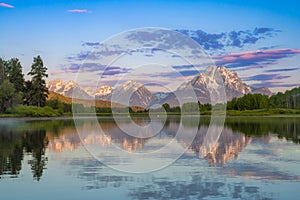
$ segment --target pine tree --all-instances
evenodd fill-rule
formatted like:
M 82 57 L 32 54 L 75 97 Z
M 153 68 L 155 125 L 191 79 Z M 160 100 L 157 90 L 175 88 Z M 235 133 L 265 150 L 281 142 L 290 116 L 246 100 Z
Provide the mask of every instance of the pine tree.
M 32 82 L 30 80 L 26 80 L 28 81 L 25 81 L 24 85 L 23 100 L 23 104 L 29 106 L 31 104 L 32 100 L 31 94 L 32 92 L 31 93 L 32 89 Z
M 18 58 L 12 58 L 8 63 L 8 70 L 9 68 L 8 75 L 9 81 L 13 84 L 16 91 L 17 92 L 23 92 L 24 88 L 24 74 L 22 74 L 22 67 L 20 62 Z
M 33 63 L 31 67 L 31 71 L 27 74 L 31 76 L 32 76 L 31 85 L 30 95 L 31 97 L 30 104 L 33 105 L 40 107 L 45 106 L 47 97 L 48 97 L 49 92 L 47 86 L 46 88 L 46 83 L 45 78 L 49 77 L 48 76 L 47 71 L 47 67 L 45 67 L 42 60 L 40 56 L 38 56 L 34 58 Z

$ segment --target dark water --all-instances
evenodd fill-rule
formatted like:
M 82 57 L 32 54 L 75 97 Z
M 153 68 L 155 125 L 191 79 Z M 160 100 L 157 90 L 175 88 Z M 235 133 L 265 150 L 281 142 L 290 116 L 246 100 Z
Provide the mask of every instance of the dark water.
M 201 149 L 209 124 L 209 119 L 202 118 L 199 123 L 191 117 L 181 119 L 177 117 L 168 118 L 161 132 L 153 138 L 136 138 L 122 132 L 111 118 L 99 118 L 101 127 L 105 131 L 106 137 L 96 137 L 93 133 L 96 127 L 89 119 L 82 119 L 77 126 L 85 132 L 84 136 L 79 137 L 72 119 L 46 120 L 0 119 L 0 199 L 162 199 L 299 199 L 300 191 L 300 118 L 273 118 L 269 117 L 253 118 L 245 117 L 227 118 L 222 133 L 208 154 L 203 154 Z M 192 144 L 184 154 L 171 165 L 155 172 L 139 174 L 124 173 L 110 168 L 98 161 L 88 153 L 83 144 L 94 143 L 108 149 L 115 145 L 128 152 L 140 152 L 150 148 L 167 138 L 173 138 L 180 126 L 185 131 L 196 130 L 197 134 Z M 149 123 L 147 118 L 139 117 L 133 120 L 138 124 Z M 130 127 L 132 122 L 124 120 L 124 124 Z M 160 158 L 154 158 L 153 162 L 161 162 Z M 114 154 L 105 159 L 114 160 Z M 180 143 L 184 144 L 184 138 Z

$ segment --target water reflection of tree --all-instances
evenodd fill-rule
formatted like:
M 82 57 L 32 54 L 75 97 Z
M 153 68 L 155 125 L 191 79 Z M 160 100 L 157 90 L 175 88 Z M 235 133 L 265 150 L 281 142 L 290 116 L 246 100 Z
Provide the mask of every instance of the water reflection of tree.
M 0 175 L 4 174 L 17 175 L 21 169 L 21 162 L 23 158 L 23 152 L 22 141 L 18 138 L 11 132 L 5 132 L 8 130 L 4 129 L 1 129 L 0 144 Z
M 24 144 L 25 151 L 31 153 L 32 155 L 32 159 L 27 162 L 31 165 L 32 174 L 33 172 L 33 177 L 39 181 L 43 173 L 43 171 L 46 167 L 47 162 L 48 158 L 46 157 L 45 156 L 45 149 L 48 143 L 48 141 L 46 137 L 46 131 L 44 130 L 33 130 L 35 131 L 27 132 L 25 133 L 24 142 L 23 140 Z
M 1 130 L 0 145 L 0 175 L 9 175 L 12 177 L 17 177 L 22 167 L 22 162 L 24 155 L 24 153 L 32 155 L 32 159 L 27 162 L 31 165 L 31 167 L 34 179 L 40 180 L 47 163 L 47 158 L 45 155 L 45 151 L 48 142 L 46 136 L 46 131 L 43 129 L 24 131 L 13 129 L 10 130 L 0 127 L 2 131 Z
M 260 137 L 271 134 L 275 134 L 280 139 L 285 139 L 293 142 L 299 144 L 300 142 L 300 122 L 299 118 L 295 117 L 290 117 L 292 118 L 286 117 L 258 117 L 254 118 L 248 117 L 243 117 L 239 118 L 230 118 L 226 119 L 225 127 L 226 126 L 236 132 L 240 132 L 244 134 L 249 137 Z

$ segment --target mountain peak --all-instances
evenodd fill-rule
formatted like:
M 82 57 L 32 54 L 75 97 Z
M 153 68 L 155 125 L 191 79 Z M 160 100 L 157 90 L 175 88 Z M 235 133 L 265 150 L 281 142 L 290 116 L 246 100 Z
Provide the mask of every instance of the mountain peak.
M 123 90 L 127 91 L 130 90 L 134 90 L 134 91 L 139 89 L 140 87 L 144 87 L 143 84 L 132 80 L 129 80 L 125 82 L 120 86 Z
M 71 85 L 69 86 L 73 85 L 77 85 L 77 83 L 76 83 L 72 80 L 71 80 L 67 82 L 67 85 Z
M 134 106 L 146 108 L 151 102 L 154 96 L 153 95 L 142 83 L 131 80 L 125 82 L 121 85 L 113 90 L 112 95 L 112 101 L 119 103 L 124 104 L 124 102 L 128 102 L 130 106 Z
M 95 90 L 95 96 L 108 95 L 110 95 L 112 92 L 113 88 L 110 86 L 108 85 L 104 85 L 100 87 Z
M 192 87 L 198 99 L 202 103 L 211 103 L 213 104 L 223 100 L 219 99 L 214 102 L 214 98 L 210 97 L 213 93 L 208 92 L 212 89 L 216 89 L 219 88 L 220 84 L 224 87 L 226 95 L 226 100 L 229 101 L 235 97 L 239 98 L 246 94 L 253 93 L 265 94 L 270 96 L 271 92 L 268 88 L 253 88 L 248 85 L 241 80 L 236 72 L 230 70 L 223 66 L 209 66 L 206 71 L 202 75 L 202 73 L 198 74 L 191 80 L 185 83 L 181 84 L 174 93 L 175 94 L 182 97 L 188 99 L 185 101 L 192 101 L 187 97 Z M 173 95 L 170 95 L 161 101 L 163 101 L 173 106 L 178 106 L 179 102 L 175 100 L 177 96 Z

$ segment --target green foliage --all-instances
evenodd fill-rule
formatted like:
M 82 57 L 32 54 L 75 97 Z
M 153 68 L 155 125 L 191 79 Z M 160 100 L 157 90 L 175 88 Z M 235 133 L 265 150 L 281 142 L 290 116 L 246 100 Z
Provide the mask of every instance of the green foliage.
M 168 103 L 164 103 L 162 106 L 163 108 L 166 112 L 170 112 L 170 108 L 171 109 L 169 104 Z
M 230 100 L 227 104 L 227 110 L 247 110 L 264 109 L 268 109 L 269 107 L 269 100 L 268 96 L 260 94 L 247 94 L 240 98 L 233 98 L 231 102 Z
M 7 113 L 12 114 L 14 114 L 18 116 L 35 117 L 52 117 L 61 116 L 63 113 L 59 110 L 55 110 L 52 108 L 48 106 L 46 106 L 42 108 L 34 106 L 27 106 L 21 105 L 17 107 L 9 110 L 8 109 Z
M 289 90 L 288 90 L 284 93 L 280 92 L 270 98 L 270 107 L 275 108 L 279 108 L 296 109 L 300 109 L 300 87 Z
M 112 113 L 112 109 L 110 108 L 96 108 L 96 113 Z
M 30 99 L 29 103 L 30 105 L 34 105 L 40 107 L 45 106 L 47 97 L 49 92 L 47 87 L 46 86 L 45 78 L 48 77 L 47 70 L 47 69 L 44 65 L 42 60 L 40 56 L 36 56 L 38 57 L 35 57 L 33 63 L 31 67 L 31 71 L 27 74 L 31 76 L 32 76 L 31 84 L 31 88 L 27 89 L 30 91 Z
M 188 103 L 184 103 L 182 106 L 182 109 L 183 113 L 199 113 L 199 107 L 198 103 L 192 102 Z
M 23 96 L 23 104 L 29 106 L 30 104 L 33 100 L 31 94 L 33 93 L 31 92 L 32 86 L 32 82 L 30 81 L 25 81 L 24 85 Z
M 202 104 L 198 103 L 199 105 L 200 112 L 202 112 L 211 111 L 212 109 L 212 105 L 207 103 L 208 104 Z
M 8 80 L 4 80 L 2 84 L 0 86 L 0 112 L 2 113 L 4 112 L 8 109 L 12 108 L 17 105 L 18 105 L 21 100 L 21 94 L 18 92 L 16 92 L 14 87 L 12 83 L 11 84 Z
M 265 109 L 267 110 L 271 108 L 275 109 L 300 109 L 300 87 L 291 90 L 287 90 L 285 93 L 279 92 L 276 94 L 271 96 L 270 98 L 264 95 L 258 94 L 247 94 L 240 98 L 234 98 L 230 101 L 227 104 L 227 110 L 248 110 Z M 281 112 L 288 112 L 285 110 L 285 111 L 281 110 Z
M 176 107 L 171 107 L 169 111 L 169 112 L 176 113 L 181 113 L 181 109 L 180 106 L 174 106 Z
M 112 111 L 115 113 L 124 113 L 133 112 L 132 109 L 131 109 L 128 107 L 114 107 L 116 108 L 112 108 Z
M 290 109 L 274 108 L 276 109 L 265 109 L 247 110 L 241 110 L 243 111 L 237 110 L 227 110 L 226 115 L 229 116 L 261 116 L 278 115 L 291 115 L 300 114 L 300 110 Z
M 54 100 L 49 100 L 46 102 L 46 106 L 48 106 L 56 110 L 58 110 L 63 113 L 71 113 L 72 111 L 72 105 L 70 104 L 66 104 L 68 103 L 61 102 L 57 99 L 52 99 Z

